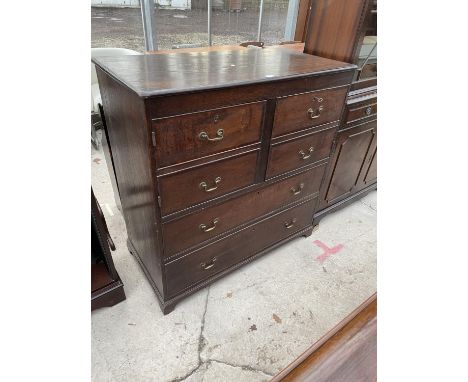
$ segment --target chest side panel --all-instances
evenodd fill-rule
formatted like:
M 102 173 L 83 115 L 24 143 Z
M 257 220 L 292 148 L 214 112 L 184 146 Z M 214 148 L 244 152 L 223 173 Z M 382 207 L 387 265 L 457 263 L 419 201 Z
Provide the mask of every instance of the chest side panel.
M 118 183 L 121 201 L 129 239 L 137 251 L 144 266 L 161 293 L 163 292 L 158 235 L 153 176 L 151 168 L 151 143 L 150 134 L 146 126 L 144 103 L 141 99 L 97 68 L 98 77 L 110 142 L 113 152 L 116 179 Z

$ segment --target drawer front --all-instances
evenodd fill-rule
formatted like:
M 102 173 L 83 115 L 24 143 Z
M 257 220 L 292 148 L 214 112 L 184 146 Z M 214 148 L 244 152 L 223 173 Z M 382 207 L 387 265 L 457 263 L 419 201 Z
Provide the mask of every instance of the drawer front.
M 171 296 L 217 273 L 234 265 L 273 244 L 311 225 L 312 221 L 313 209 L 317 199 L 313 200 L 290 209 L 248 227 L 235 234 L 189 254 L 166 265 L 165 270 L 168 296 Z
M 273 145 L 270 150 L 267 172 L 267 178 L 269 178 L 294 169 L 314 163 L 314 162 L 328 157 L 329 155 L 336 129 L 333 128 L 311 134 L 304 137 Z
M 322 90 L 284 97 L 277 100 L 272 136 L 274 137 L 300 130 L 305 128 L 339 120 L 342 110 L 347 92 L 347 87 L 340 87 L 342 88 Z
M 325 163 L 319 166 L 266 187 L 249 193 L 216 206 L 211 207 L 163 225 L 163 232 L 166 257 L 203 242 L 247 222 L 318 192 L 325 169 Z
M 349 107 L 349 109 L 347 117 L 347 122 L 350 122 L 364 118 L 375 116 L 377 113 L 377 105 L 376 100 L 373 100 L 373 102 L 370 102 L 364 105 L 362 105 L 358 107 Z
M 236 148 L 248 144 L 259 142 L 261 138 L 261 128 L 265 101 L 248 104 L 177 116 L 153 120 L 153 126 L 156 136 L 156 150 L 157 166 L 162 167 L 187 161 L 226 150 Z
M 161 201 L 161 210 L 163 216 L 222 195 L 240 188 L 253 184 L 255 180 L 257 158 L 258 152 L 253 152 L 239 156 L 223 160 L 184 171 L 174 174 L 160 177 L 159 182 Z

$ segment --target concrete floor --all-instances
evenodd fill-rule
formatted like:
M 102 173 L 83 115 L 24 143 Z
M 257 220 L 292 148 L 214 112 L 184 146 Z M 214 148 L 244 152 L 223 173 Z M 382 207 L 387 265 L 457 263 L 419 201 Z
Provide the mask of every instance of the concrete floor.
M 125 223 L 115 205 L 103 153 L 92 149 L 92 183 L 96 196 L 102 207 L 112 236 L 117 248 L 113 255 L 116 267 L 123 281 L 127 300 L 113 307 L 92 312 L 92 378 L 93 382 L 110 381 L 188 381 L 192 382 L 245 381 L 266 381 L 286 366 L 366 299 L 376 291 L 376 192 L 323 219 L 318 229 L 309 238 L 298 238 L 240 269 L 179 303 L 171 314 L 163 317 L 153 291 L 136 261 L 127 250 Z M 329 247 L 338 247 L 334 254 L 326 257 L 317 240 Z

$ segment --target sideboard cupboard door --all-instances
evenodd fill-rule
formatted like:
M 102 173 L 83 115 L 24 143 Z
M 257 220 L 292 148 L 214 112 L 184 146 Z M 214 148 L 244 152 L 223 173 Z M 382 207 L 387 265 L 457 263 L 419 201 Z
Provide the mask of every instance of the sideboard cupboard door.
M 361 183 L 362 174 L 365 167 L 365 163 L 376 139 L 376 121 L 361 125 L 339 132 L 336 145 L 324 184 L 325 189 L 321 192 L 324 196 L 320 205 L 320 209 L 324 208 L 348 196 L 358 188 L 362 188 Z M 369 172 L 369 176 L 372 176 L 372 172 Z
M 362 188 L 366 187 L 376 182 L 377 180 L 377 142 L 376 138 L 375 138 L 372 146 L 368 156 L 365 163 L 363 174 L 362 185 L 361 183 Z

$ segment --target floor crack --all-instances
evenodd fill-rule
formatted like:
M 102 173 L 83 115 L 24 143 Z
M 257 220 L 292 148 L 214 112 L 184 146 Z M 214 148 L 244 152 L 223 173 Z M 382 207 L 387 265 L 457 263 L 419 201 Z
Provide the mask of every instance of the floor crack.
M 204 309 L 202 316 L 200 328 L 200 332 L 198 340 L 198 363 L 196 367 L 185 375 L 181 377 L 173 379 L 169 382 L 181 382 L 185 380 L 199 370 L 201 366 L 202 366 L 208 361 L 202 361 L 201 357 L 201 353 L 206 345 L 206 340 L 203 334 L 205 323 L 205 319 L 208 305 L 210 286 L 208 286 L 207 291 Z
M 201 358 L 201 353 L 205 347 L 206 345 L 206 340 L 203 334 L 204 329 L 205 325 L 205 319 L 207 311 L 208 304 L 210 291 L 210 286 L 208 286 L 204 310 L 202 317 L 200 331 L 198 347 L 198 353 L 199 367 L 203 362 Z
M 241 368 L 242 370 L 254 372 L 258 372 L 266 375 L 270 377 L 272 377 L 276 374 L 272 374 L 263 370 L 251 367 L 252 366 L 244 365 L 238 365 L 227 362 L 214 359 L 210 359 L 209 361 L 212 362 L 216 362 L 222 364 L 223 364 L 236 368 Z

